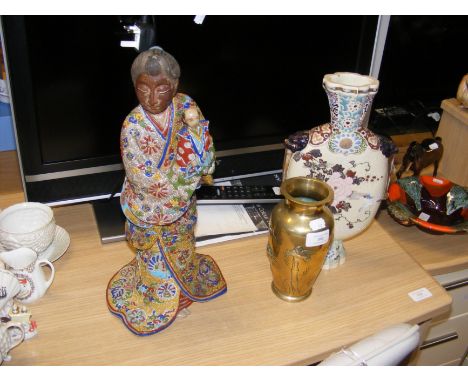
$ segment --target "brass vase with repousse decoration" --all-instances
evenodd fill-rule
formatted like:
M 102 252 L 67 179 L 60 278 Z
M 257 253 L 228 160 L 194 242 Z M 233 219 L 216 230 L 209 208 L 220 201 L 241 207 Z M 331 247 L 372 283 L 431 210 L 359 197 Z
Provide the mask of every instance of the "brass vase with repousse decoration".
M 285 199 L 276 205 L 272 212 L 270 222 L 267 252 L 273 277 L 272 288 L 274 293 L 280 298 L 286 301 L 293 302 L 304 300 L 311 294 L 313 285 L 322 268 L 329 246 L 333 239 L 334 218 L 327 205 L 333 201 L 333 189 L 327 184 L 317 179 L 302 177 L 296 177 L 285 180 L 281 186 L 281 192 Z

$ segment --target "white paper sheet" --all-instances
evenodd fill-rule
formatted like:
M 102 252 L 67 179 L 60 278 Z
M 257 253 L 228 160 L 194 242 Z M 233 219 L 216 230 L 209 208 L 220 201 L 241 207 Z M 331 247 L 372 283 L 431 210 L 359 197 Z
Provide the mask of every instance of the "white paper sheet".
M 203 236 L 214 235 L 232 234 L 244 232 L 252 232 L 257 231 L 257 228 L 250 218 L 243 205 L 200 205 L 197 207 L 198 213 L 198 221 L 195 230 L 195 236 L 198 238 Z

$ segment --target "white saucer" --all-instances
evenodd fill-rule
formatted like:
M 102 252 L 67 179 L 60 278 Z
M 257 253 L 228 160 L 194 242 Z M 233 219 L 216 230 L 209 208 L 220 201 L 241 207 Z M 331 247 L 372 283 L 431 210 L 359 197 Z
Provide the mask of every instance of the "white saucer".
M 67 231 L 61 227 L 57 225 L 56 227 L 55 236 L 52 242 L 49 247 L 38 255 L 38 259 L 41 260 L 45 259 L 53 262 L 60 258 L 64 254 L 68 248 L 70 243 L 70 237 Z

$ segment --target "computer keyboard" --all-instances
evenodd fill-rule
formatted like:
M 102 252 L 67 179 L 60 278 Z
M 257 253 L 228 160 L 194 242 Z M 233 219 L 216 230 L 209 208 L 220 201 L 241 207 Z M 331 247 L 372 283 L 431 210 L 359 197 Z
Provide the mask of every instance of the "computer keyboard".
M 197 204 L 201 205 L 214 204 L 229 204 L 268 203 L 276 203 L 283 199 L 283 198 L 279 191 L 279 187 L 274 186 L 254 185 L 240 185 L 238 186 L 203 186 L 196 190 Z

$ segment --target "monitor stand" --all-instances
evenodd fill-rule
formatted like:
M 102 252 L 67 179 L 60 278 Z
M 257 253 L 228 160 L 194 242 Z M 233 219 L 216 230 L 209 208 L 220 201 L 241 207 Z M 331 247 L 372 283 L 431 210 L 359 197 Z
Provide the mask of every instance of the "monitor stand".
M 120 207 L 120 197 L 114 197 L 111 199 L 107 199 L 95 201 L 92 203 L 97 224 L 102 244 L 125 240 L 125 221 L 126 219 Z

